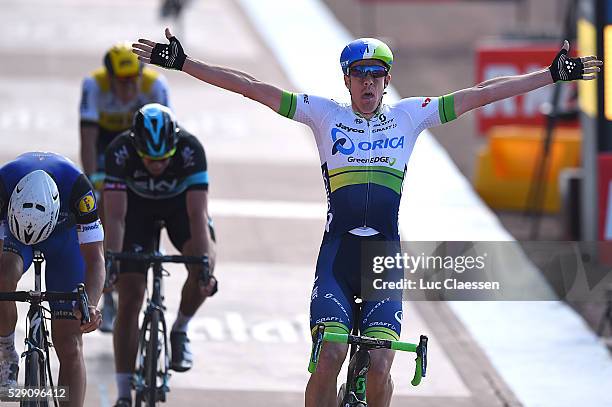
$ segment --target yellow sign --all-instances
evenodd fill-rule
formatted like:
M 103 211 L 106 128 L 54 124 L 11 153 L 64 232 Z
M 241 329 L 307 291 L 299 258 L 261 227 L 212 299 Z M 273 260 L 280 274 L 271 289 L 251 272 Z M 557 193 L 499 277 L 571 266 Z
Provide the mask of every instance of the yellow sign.
M 92 191 L 89 191 L 87 194 L 82 197 L 79 201 L 78 208 L 80 212 L 85 214 L 94 211 L 96 208 L 96 201 Z
M 608 79 L 604 83 L 604 106 L 606 119 L 612 121 L 612 65 L 612 54 L 612 25 L 607 25 L 604 29 L 604 64 L 603 68 L 604 72 L 604 77 Z
M 580 55 L 597 55 L 597 38 L 595 26 L 585 19 L 579 19 L 577 24 L 578 28 L 578 50 Z M 590 81 L 578 81 L 579 93 L 579 105 L 582 111 L 593 118 L 597 116 L 597 85 L 598 79 Z

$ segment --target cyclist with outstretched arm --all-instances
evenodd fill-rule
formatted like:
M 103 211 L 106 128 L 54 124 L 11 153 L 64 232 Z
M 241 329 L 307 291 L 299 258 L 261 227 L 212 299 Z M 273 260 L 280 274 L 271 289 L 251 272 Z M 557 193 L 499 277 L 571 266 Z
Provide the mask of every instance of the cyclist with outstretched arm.
M 493 102 L 518 95 L 564 80 L 594 79 L 602 63 L 594 57 L 572 58 L 568 57 L 569 43 L 565 42 L 549 68 L 523 75 L 496 78 L 440 97 L 412 97 L 390 104 L 383 103 L 384 90 L 390 84 L 393 55 L 388 46 L 376 39 L 362 38 L 349 43 L 341 52 L 340 62 L 345 84 L 351 96 L 351 104 L 342 104 L 324 97 L 289 92 L 258 80 L 246 73 L 234 69 L 212 65 L 187 56 L 178 40 L 166 29 L 167 45 L 141 38 L 132 48 L 141 61 L 184 72 L 204 82 L 240 94 L 265 105 L 284 116 L 308 125 L 312 130 L 317 144 L 328 201 L 327 223 L 317 263 L 315 281 L 311 298 L 310 319 L 311 329 L 323 322 L 331 332 L 349 333 L 354 324 L 359 324 L 362 335 L 397 340 L 400 334 L 402 312 L 401 293 L 392 293 L 378 301 L 364 301 L 362 305 L 363 320 L 354 322 L 351 310 L 354 295 L 359 295 L 361 247 L 363 242 L 387 242 L 382 248 L 390 254 L 399 249 L 398 212 L 406 166 L 418 136 L 424 129 L 448 122 L 469 111 Z M 306 406 L 333 406 L 336 402 L 336 380 L 347 351 L 347 345 L 326 343 L 320 356 L 319 367 L 311 377 L 306 389 Z M 393 359 L 393 351 L 377 350 L 372 352 L 368 380 L 367 397 L 373 407 L 389 406 L 393 387 L 389 372 Z M 403 270 L 391 270 L 390 275 L 401 273 Z
M 102 293 L 105 274 L 103 252 L 104 233 L 98 216 L 95 196 L 87 177 L 69 160 L 61 155 L 45 152 L 30 152 L 20 156 L 0 168 L 0 292 L 15 292 L 19 280 L 32 263 L 34 251 L 43 252 L 46 261 L 45 272 L 46 289 L 50 291 L 68 292 L 75 291 L 80 283 L 84 283 L 89 301 L 90 323 L 80 325 L 80 311 L 74 311 L 71 303 L 50 303 L 52 318 L 52 338 L 60 363 L 59 386 L 69 386 L 70 397 L 69 406 L 82 406 L 85 398 L 86 372 L 84 363 L 82 334 L 96 330 L 102 321 L 97 305 Z M 14 346 L 14 334 L 17 321 L 17 309 L 14 302 L 0 302 L 0 388 L 16 386 L 19 358 Z

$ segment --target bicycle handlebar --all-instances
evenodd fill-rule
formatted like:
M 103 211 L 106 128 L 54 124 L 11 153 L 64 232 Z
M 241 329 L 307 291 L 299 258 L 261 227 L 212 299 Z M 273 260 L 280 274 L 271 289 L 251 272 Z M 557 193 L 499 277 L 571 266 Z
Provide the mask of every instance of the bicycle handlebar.
M 172 255 L 166 255 L 147 253 L 116 252 L 106 251 L 106 258 L 112 261 L 118 261 L 127 260 L 144 262 L 155 263 L 173 263 L 196 264 L 201 263 L 203 264 L 208 263 L 208 256 L 194 256 Z
M 56 292 L 48 291 L 44 292 L 30 291 L 0 292 L 0 301 L 28 302 L 32 303 L 66 301 L 73 301 L 77 302 L 82 316 L 81 319 L 81 324 L 90 322 L 88 297 L 85 291 L 85 287 L 82 283 L 77 286 L 77 292 Z
M 409 352 L 413 352 L 417 354 L 415 372 L 414 376 L 411 382 L 413 386 L 419 385 L 422 378 L 426 376 L 427 360 L 427 346 L 428 338 L 424 335 L 420 335 L 420 340 L 418 345 L 405 342 L 381 339 L 354 335 L 325 332 L 325 326 L 321 323 L 317 328 L 313 341 L 313 345 L 308 370 L 310 373 L 314 373 L 317 367 L 323 341 L 349 344 L 353 344 L 365 347 L 369 350 L 383 348 Z
M 123 260 L 142 262 L 155 264 L 170 263 L 197 264 L 203 264 L 200 279 L 206 286 L 209 282 L 211 277 L 210 270 L 210 265 L 208 256 L 195 256 L 173 255 L 162 255 L 158 253 L 144 253 L 122 252 L 113 252 L 107 251 L 105 255 L 107 261 L 125 261 Z

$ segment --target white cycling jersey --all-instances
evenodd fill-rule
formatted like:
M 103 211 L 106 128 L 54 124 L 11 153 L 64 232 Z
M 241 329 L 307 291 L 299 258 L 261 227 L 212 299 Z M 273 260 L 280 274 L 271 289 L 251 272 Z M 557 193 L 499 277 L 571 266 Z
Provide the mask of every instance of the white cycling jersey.
M 366 235 L 378 232 L 391 240 L 399 240 L 398 223 L 398 214 L 404 178 L 408 162 L 418 136 L 423 130 L 456 119 L 453 96 L 408 98 L 389 105 L 383 103 L 372 119 L 366 119 L 355 112 L 350 104 L 341 104 L 333 100 L 312 95 L 283 92 L 279 114 L 307 125 L 312 129 L 318 148 L 328 204 L 328 211 L 325 237 L 333 237 L 350 231 L 356 234 Z

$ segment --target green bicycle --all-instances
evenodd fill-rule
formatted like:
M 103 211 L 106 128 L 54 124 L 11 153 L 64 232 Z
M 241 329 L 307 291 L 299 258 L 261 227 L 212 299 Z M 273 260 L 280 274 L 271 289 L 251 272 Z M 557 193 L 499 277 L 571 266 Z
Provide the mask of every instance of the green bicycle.
M 411 382 L 413 386 L 417 386 L 426 375 L 427 361 L 427 336 L 421 335 L 418 345 L 404 342 L 380 339 L 363 336 L 325 332 L 325 325 L 319 324 L 313 339 L 313 343 L 308 371 L 313 374 L 316 370 L 322 346 L 324 341 L 349 344 L 351 348 L 351 356 L 349 364 L 347 382 L 342 385 L 339 395 L 340 407 L 367 407 L 366 395 L 367 379 L 367 374 L 370 364 L 370 350 L 382 348 L 417 353 L 415 373 Z

